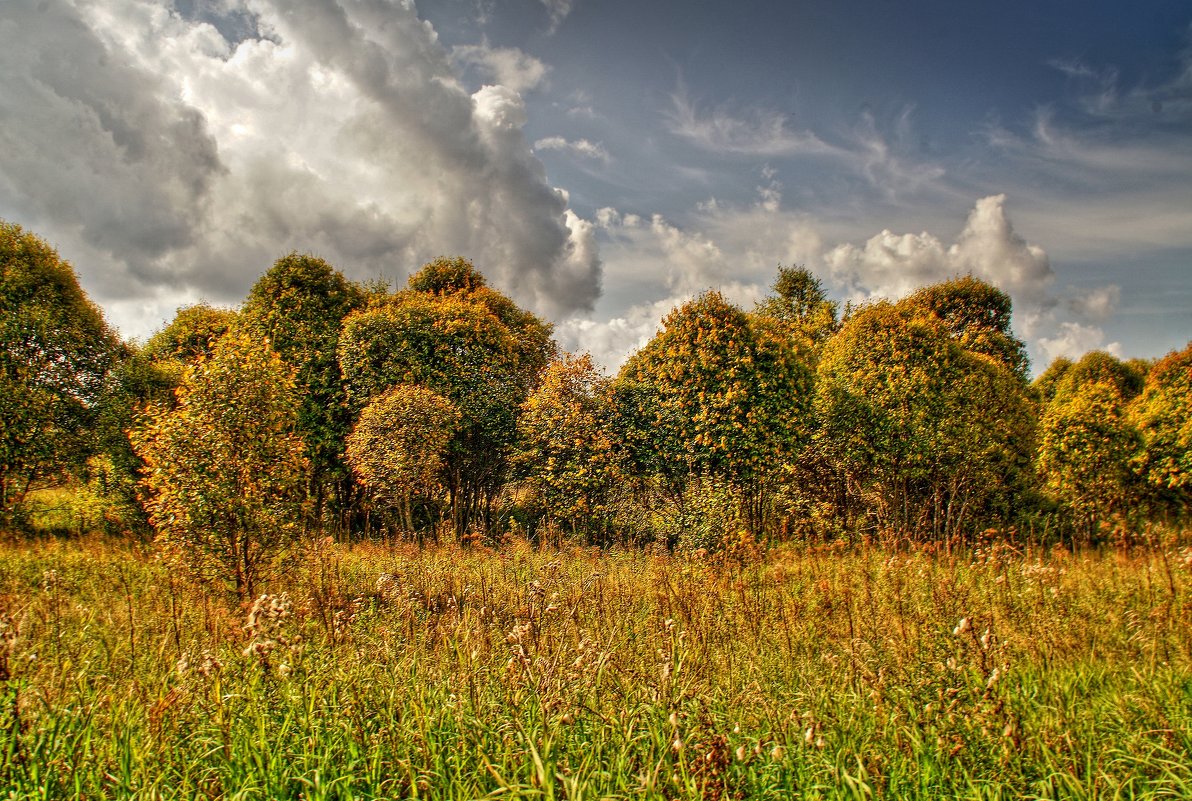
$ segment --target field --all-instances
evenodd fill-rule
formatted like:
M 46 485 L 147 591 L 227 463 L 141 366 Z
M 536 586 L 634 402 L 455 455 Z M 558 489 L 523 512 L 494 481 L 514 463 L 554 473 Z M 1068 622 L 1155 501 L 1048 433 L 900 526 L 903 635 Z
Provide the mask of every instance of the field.
M 786 546 L 713 560 L 636 550 L 545 549 L 517 540 L 493 549 L 322 544 L 250 609 L 190 583 L 150 548 L 87 538 L 0 545 L 0 798 L 792 798 L 1185 798 L 1192 797 L 1192 549 L 1172 544 L 1072 552 L 1001 544 L 946 552 L 920 548 Z

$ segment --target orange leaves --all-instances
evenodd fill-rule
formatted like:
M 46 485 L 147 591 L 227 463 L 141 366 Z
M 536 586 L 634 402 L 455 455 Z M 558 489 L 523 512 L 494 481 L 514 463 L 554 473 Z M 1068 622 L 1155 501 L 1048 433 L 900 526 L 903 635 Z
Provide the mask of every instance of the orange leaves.
M 209 359 L 202 360 L 185 371 L 172 408 L 151 406 L 143 412 L 139 426 L 129 433 L 134 449 L 145 462 L 142 484 L 146 492 L 146 509 L 163 542 L 177 549 L 200 578 L 225 583 L 243 596 L 249 595 L 299 534 L 307 466 L 302 439 L 294 433 L 298 404 L 292 373 L 264 341 L 233 332 L 218 341 Z

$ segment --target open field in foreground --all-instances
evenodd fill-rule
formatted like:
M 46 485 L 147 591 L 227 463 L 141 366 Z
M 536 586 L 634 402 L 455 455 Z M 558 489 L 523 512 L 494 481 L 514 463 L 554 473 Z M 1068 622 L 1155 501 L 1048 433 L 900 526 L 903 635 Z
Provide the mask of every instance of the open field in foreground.
M 994 547 L 953 556 L 913 551 L 782 548 L 746 561 L 710 562 L 628 551 L 541 551 L 516 542 L 502 550 L 325 545 L 271 589 L 254 614 L 192 585 L 146 551 L 92 540 L 0 546 L 0 794 L 1 798 L 713 798 L 1192 797 L 1192 550 L 1174 547 L 1075 554 Z

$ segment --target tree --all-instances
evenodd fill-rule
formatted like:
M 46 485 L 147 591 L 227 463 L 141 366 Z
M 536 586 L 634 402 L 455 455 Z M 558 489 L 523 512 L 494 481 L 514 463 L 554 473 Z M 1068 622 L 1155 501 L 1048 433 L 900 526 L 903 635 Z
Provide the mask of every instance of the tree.
M 1141 438 L 1141 450 L 1134 460 L 1135 468 L 1143 479 L 1180 514 L 1186 514 L 1192 502 L 1192 342 L 1181 351 L 1170 353 L 1150 369 L 1142 392 L 1130 410 L 1130 418 Z
M 1082 389 L 1094 383 L 1101 383 L 1107 385 L 1124 402 L 1131 401 L 1142 392 L 1147 376 L 1130 363 L 1123 361 L 1104 351 L 1094 351 L 1086 354 L 1077 362 L 1066 369 L 1056 383 L 1054 393 L 1054 399 L 1062 402 L 1078 393 Z
M 814 354 L 839 329 L 838 304 L 829 300 L 818 278 L 804 267 L 778 267 L 778 275 L 772 288 L 774 294 L 759 303 L 756 312 L 780 321 L 797 337 L 804 340 Z
M 402 525 L 407 532 L 415 532 L 412 504 L 412 496 L 429 493 L 441 483 L 445 452 L 460 424 L 461 414 L 449 401 L 431 390 L 416 385 L 398 385 L 377 396 L 362 411 L 347 440 L 346 458 L 358 480 L 381 500 L 398 508 Z
M 647 461 L 659 465 L 678 491 L 690 477 L 702 475 L 723 479 L 740 493 L 743 514 L 751 531 L 759 534 L 764 527 L 770 496 L 782 469 L 798 450 L 806 434 L 806 418 L 812 395 L 812 373 L 784 331 L 769 317 L 748 315 L 715 292 L 708 292 L 668 314 L 661 331 L 625 364 L 617 380 L 623 398 L 643 403 L 639 410 L 652 409 L 654 419 L 644 421 L 650 430 L 647 440 L 655 453 Z
M 1025 383 L 1000 360 L 967 351 L 933 317 L 903 306 L 880 303 L 858 310 L 826 348 L 818 370 L 816 447 L 845 483 L 846 518 L 862 513 L 877 526 L 920 536 L 947 536 L 964 531 L 979 510 L 1006 510 L 1029 469 L 1034 441 L 1034 418 Z
M 158 361 L 172 360 L 186 365 L 211 355 L 215 344 L 233 325 L 238 317 L 234 310 L 217 308 L 204 302 L 178 308 L 173 320 L 149 339 L 142 351 L 145 357 Z
M 232 588 L 242 600 L 254 595 L 259 585 L 283 565 L 299 543 L 307 466 L 303 454 L 306 446 L 295 432 L 299 404 L 292 371 L 265 342 L 235 331 L 219 339 L 210 356 L 187 368 L 175 393 L 174 407 L 161 404 L 147 407 L 130 435 L 135 452 L 144 462 L 143 484 L 150 521 L 158 532 L 160 542 L 178 553 L 200 579 Z
M 1007 293 L 970 275 L 924 287 L 903 300 L 900 305 L 931 315 L 940 321 L 945 331 L 965 350 L 984 355 L 1000 362 L 1025 381 L 1029 370 L 1029 362 L 1023 342 L 1014 336 L 1011 330 L 1012 303 Z
M 504 482 L 515 437 L 517 412 L 553 349 L 548 325 L 483 284 L 483 279 L 468 262 L 450 261 L 453 283 L 430 279 L 442 270 L 442 259 L 412 277 L 409 283 L 431 291 L 407 290 L 374 300 L 371 305 L 350 315 L 345 321 L 338 352 L 351 406 L 359 411 L 374 398 L 397 384 L 420 385 L 448 399 L 461 413 L 461 425 L 448 450 L 446 461 L 447 482 L 456 534 L 463 537 L 474 524 L 488 524 L 494 498 Z
M 1100 522 L 1110 514 L 1124 512 L 1135 491 L 1131 460 L 1139 446 L 1138 432 L 1126 416 L 1126 404 L 1119 387 L 1111 381 L 1096 380 L 1067 387 L 1049 403 L 1042 417 L 1038 467 L 1048 491 L 1071 510 L 1079 527 L 1090 537 L 1095 535 Z
M 292 253 L 280 259 L 254 285 L 240 314 L 241 325 L 256 337 L 267 339 L 285 363 L 294 369 L 300 399 L 298 430 L 306 443 L 311 466 L 309 491 L 316 519 L 321 519 L 324 502 L 330 488 L 334 496 L 338 513 L 345 514 L 351 499 L 351 476 L 344 459 L 345 440 L 352 422 L 336 352 L 344 317 L 364 304 L 364 292 L 320 258 Z
M 65 470 L 77 469 L 95 449 L 95 407 L 106 388 L 111 371 L 123 353 L 123 347 L 79 285 L 73 269 L 47 243 L 14 224 L 0 221 L 0 422 L 0 522 L 7 520 L 32 486 Z
M 1072 361 L 1065 357 L 1058 357 L 1049 365 L 1047 369 L 1032 382 L 1032 389 L 1035 393 L 1040 404 L 1044 407 L 1053 400 L 1063 378 L 1073 365 Z
M 523 404 L 518 423 L 518 450 L 516 461 L 520 474 L 535 492 L 543 507 L 552 518 L 566 523 L 574 533 L 584 529 L 594 533 L 606 527 L 610 517 L 609 500 L 613 489 L 621 479 L 620 460 L 611 429 L 611 408 L 608 397 L 609 381 L 598 372 L 588 354 L 577 356 L 565 354 L 547 367 L 540 382 Z

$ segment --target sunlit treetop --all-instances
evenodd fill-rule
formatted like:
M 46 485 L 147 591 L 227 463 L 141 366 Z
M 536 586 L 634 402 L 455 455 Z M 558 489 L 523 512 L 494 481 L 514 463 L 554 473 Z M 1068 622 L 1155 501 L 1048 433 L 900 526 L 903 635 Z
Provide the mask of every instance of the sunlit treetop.
M 1104 351 L 1094 351 L 1086 354 L 1063 373 L 1056 386 L 1054 398 L 1058 401 L 1063 401 L 1090 384 L 1100 383 L 1112 388 L 1122 400 L 1129 401 L 1141 393 L 1147 376 L 1129 363 L 1123 361 Z
M 1029 362 L 1023 341 L 1014 336 L 1011 327 L 1012 302 L 1006 292 L 970 275 L 924 287 L 901 301 L 899 305 L 928 313 L 938 320 L 946 331 L 966 350 L 987 356 L 1001 362 L 1025 380 L 1029 370 Z
M 201 303 L 180 308 L 171 323 L 151 337 L 143 349 L 143 355 L 156 360 L 170 359 L 186 363 L 191 363 L 210 356 L 216 343 L 233 325 L 237 316 L 235 311 L 213 307 L 206 303 Z

